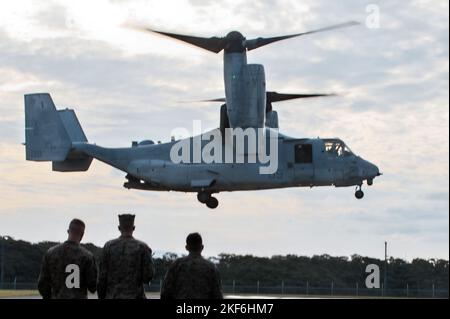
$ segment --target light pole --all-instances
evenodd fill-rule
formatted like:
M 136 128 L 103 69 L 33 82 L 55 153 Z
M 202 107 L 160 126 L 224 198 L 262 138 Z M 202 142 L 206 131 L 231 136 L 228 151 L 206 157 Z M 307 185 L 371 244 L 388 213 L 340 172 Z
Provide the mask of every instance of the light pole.
M 0 288 L 3 288 L 4 276 L 4 244 L 5 238 L 4 236 L 0 236 L 1 242 L 1 248 L 0 252 L 1 256 L 0 273 Z
M 387 275 L 388 271 L 387 267 L 388 269 L 387 252 L 387 241 L 385 241 L 385 263 L 384 280 L 384 291 L 387 292 Z
M 5 261 L 4 263 L 5 257 L 5 241 L 11 237 L 5 236 L 0 236 L 1 241 L 0 258 L 1 256 L 0 271 L 0 288 L 3 288 L 4 282 L 4 273 Z

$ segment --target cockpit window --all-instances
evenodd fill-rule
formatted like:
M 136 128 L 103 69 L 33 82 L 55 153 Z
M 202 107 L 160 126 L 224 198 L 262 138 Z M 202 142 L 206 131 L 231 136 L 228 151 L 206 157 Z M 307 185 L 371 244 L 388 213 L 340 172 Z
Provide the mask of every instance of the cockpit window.
M 329 156 L 338 157 L 343 157 L 353 155 L 352 151 L 345 145 L 345 143 L 339 140 L 327 140 L 329 141 L 325 141 L 325 151 Z

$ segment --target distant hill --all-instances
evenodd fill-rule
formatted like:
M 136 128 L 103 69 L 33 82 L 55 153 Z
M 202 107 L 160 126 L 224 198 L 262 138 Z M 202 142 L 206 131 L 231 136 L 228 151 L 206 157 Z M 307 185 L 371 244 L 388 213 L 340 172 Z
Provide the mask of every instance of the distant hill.
M 327 254 L 310 257 L 293 255 L 265 257 L 257 257 L 249 255 L 239 255 L 221 254 L 216 257 L 210 258 L 218 267 L 224 284 L 229 284 L 234 281 L 242 285 L 254 285 L 258 281 L 267 285 L 278 285 L 282 281 L 288 285 L 304 286 L 307 282 L 310 286 L 323 287 L 328 287 L 332 281 L 336 287 L 354 287 L 357 282 L 362 288 L 367 274 L 365 270 L 367 264 L 376 264 L 380 266 L 383 279 L 383 270 L 384 261 L 374 258 L 354 255 L 350 258 L 346 257 L 334 257 Z M 404 289 L 407 284 L 410 289 L 430 289 L 433 284 L 439 289 L 448 291 L 449 277 L 449 260 L 433 259 L 426 260 L 417 258 L 409 262 L 396 258 L 391 258 L 388 263 L 388 288 L 393 289 Z M 46 241 L 35 243 L 10 238 L 4 239 L 0 238 L 0 265 L 2 246 L 4 251 L 4 272 L 3 277 L 5 282 L 36 282 L 39 274 L 41 261 L 46 250 L 58 243 Z M 168 267 L 178 256 L 172 252 L 153 259 L 156 270 L 154 282 L 159 282 L 163 277 Z M 102 249 L 92 244 L 82 244 L 98 258 Z

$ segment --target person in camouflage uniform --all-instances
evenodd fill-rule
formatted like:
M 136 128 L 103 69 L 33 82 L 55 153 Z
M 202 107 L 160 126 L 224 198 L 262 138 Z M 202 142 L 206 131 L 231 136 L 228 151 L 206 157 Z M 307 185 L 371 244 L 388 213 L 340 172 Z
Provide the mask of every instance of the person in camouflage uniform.
M 134 223 L 135 215 L 124 214 L 119 216 L 119 230 L 122 234 L 119 238 L 109 241 L 104 246 L 100 263 L 99 277 L 97 286 L 98 296 L 101 299 L 145 299 L 144 284 L 148 284 L 152 279 L 154 272 L 151 249 L 143 242 L 137 240 L 132 236 L 135 229 Z
M 38 282 L 38 290 L 44 299 L 87 299 L 87 290 L 94 293 L 96 289 L 97 271 L 95 260 L 93 254 L 79 245 L 83 237 L 85 228 L 84 222 L 78 219 L 74 219 L 69 223 L 68 236 L 68 240 L 63 243 L 50 248 L 44 255 Z
M 161 292 L 161 299 L 223 299 L 222 293 L 220 275 L 215 265 L 201 256 L 201 253 L 204 247 L 202 243 L 202 238 L 200 234 L 196 233 L 192 233 L 187 236 L 186 243 L 186 249 L 189 253 L 188 256 L 177 259 L 174 263 L 168 270 L 165 276 Z

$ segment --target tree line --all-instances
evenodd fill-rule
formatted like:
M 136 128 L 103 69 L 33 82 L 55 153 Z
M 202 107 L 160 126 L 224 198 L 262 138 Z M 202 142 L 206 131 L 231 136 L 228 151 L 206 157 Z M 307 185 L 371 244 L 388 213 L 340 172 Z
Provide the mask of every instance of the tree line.
M 248 255 L 221 254 L 216 257 L 209 258 L 217 265 L 220 272 L 223 284 L 230 285 L 233 281 L 240 285 L 254 285 L 258 282 L 268 285 L 278 285 L 282 282 L 287 285 L 294 286 L 305 286 L 306 284 L 317 287 L 328 287 L 331 281 L 337 287 L 354 287 L 356 282 L 363 288 L 367 276 L 366 267 L 369 263 L 379 265 L 383 281 L 385 264 L 384 260 L 356 255 L 349 257 L 344 256 L 316 255 L 311 257 L 294 255 L 263 257 Z M 427 259 L 416 258 L 409 262 L 399 258 L 389 257 L 387 271 L 387 284 L 390 289 L 404 289 L 407 284 L 410 289 L 429 289 L 433 285 L 438 289 L 448 291 L 449 277 L 449 261 L 441 259 Z M 36 243 L 0 237 L 0 260 L 4 273 L 0 274 L 4 282 L 36 282 L 39 275 L 42 258 L 45 252 L 58 243 L 47 241 Z M 153 258 L 155 269 L 154 282 L 159 282 L 178 255 L 173 253 L 167 253 L 159 258 Z M 98 261 L 103 249 L 90 243 L 81 245 L 91 251 Z

